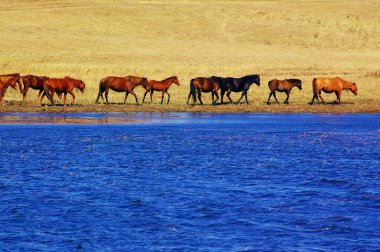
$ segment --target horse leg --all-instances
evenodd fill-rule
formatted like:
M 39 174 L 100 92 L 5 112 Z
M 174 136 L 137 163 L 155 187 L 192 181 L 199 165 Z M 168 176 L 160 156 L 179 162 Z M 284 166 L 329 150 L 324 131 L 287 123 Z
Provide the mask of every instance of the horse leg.
M 284 104 L 289 104 L 288 99 L 289 101 L 289 96 L 290 92 L 288 91 L 286 91 L 287 98 L 286 99 L 284 102 Z
M 274 89 L 273 94 L 274 99 L 275 98 L 277 104 L 279 104 L 279 102 L 276 96 L 276 92 Z
M 268 98 L 267 103 L 269 106 L 270 104 L 270 99 L 272 95 L 272 91 L 271 91 Z
M 124 104 L 126 104 L 126 101 L 129 93 L 128 92 L 127 90 L 125 94 Z
M 45 92 L 43 92 L 41 97 L 40 98 L 40 103 L 42 103 L 42 101 L 45 96 Z
M 309 102 L 310 105 L 314 105 L 316 103 L 314 102 L 316 98 L 319 104 L 319 101 L 317 93 L 314 89 L 313 92 L 313 96 L 311 102 Z
M 227 96 L 230 102 L 230 103 L 234 103 L 233 102 L 231 98 L 230 95 L 232 91 L 228 91 L 230 92 L 227 92 Z
M 108 96 L 108 94 L 109 90 L 105 90 L 105 94 L 106 104 L 109 105 Z
M 72 105 L 74 105 L 75 101 L 75 94 L 71 91 L 69 91 L 67 92 L 71 94 L 73 99 L 72 100 Z M 66 94 L 65 93 L 65 95 L 66 95 Z
M 245 99 L 247 104 L 249 104 L 247 96 L 248 89 L 246 92 L 245 90 Z
M 322 96 L 321 95 L 321 91 L 319 91 L 319 97 L 322 101 L 323 104 L 325 104 L 325 102 Z M 318 102 L 319 102 L 319 101 L 318 100 Z
M 66 105 L 67 92 L 64 92 L 64 105 Z
M 219 98 L 219 96 L 216 90 L 215 92 L 216 100 L 212 103 L 215 105 Z
M 146 102 L 145 101 L 145 98 L 148 92 L 148 90 L 146 90 L 143 97 L 142 103 Z
M 133 91 L 129 92 L 134 96 L 136 100 L 136 104 L 139 104 L 137 96 Z
M 339 104 L 341 104 L 340 100 L 341 96 L 341 91 L 336 91 L 335 93 L 337 97 L 337 102 L 336 100 L 337 104 L 341 105 Z
M 154 91 L 153 88 L 150 92 L 150 97 L 151 105 L 153 103 L 153 99 L 152 99 Z
M 170 95 L 167 91 L 166 94 L 168 95 L 168 99 L 167 104 L 169 104 L 170 99 Z
M 240 102 L 245 95 L 245 92 L 247 91 L 243 91 L 241 97 L 240 98 L 236 103 L 236 104 L 240 104 Z
M 225 90 L 221 90 L 221 104 L 223 104 L 223 99 L 225 92 Z
M 163 102 L 165 91 L 163 89 L 162 94 L 161 104 L 163 104 Z
M 26 101 L 26 95 L 29 88 L 28 84 L 27 86 L 26 84 L 23 90 L 22 89 L 23 101 Z M 38 98 L 37 99 L 38 101 Z
M 212 104 L 214 104 L 214 91 L 211 91 L 212 97 Z
M 203 105 L 203 103 L 201 99 L 201 92 L 199 89 L 198 94 L 198 99 L 201 105 Z
M 188 106 L 190 98 L 192 95 L 191 91 L 190 90 L 188 97 L 186 105 L 187 104 Z
M 39 90 L 37 97 L 37 102 L 41 96 L 43 92 L 43 90 Z M 25 95 L 26 97 L 26 92 Z M 41 100 L 42 100 L 42 99 L 41 98 Z
M 104 101 L 103 94 L 104 90 L 102 90 L 100 89 L 98 93 L 97 100 L 96 98 L 96 103 L 100 102 L 99 101 L 100 96 Z

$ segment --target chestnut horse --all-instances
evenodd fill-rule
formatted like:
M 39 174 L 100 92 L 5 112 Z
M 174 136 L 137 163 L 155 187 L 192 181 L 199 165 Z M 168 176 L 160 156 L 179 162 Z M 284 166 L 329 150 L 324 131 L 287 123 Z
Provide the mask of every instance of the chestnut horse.
M 144 103 L 146 95 L 150 90 L 150 99 L 152 104 L 152 98 L 154 91 L 162 91 L 161 105 L 162 104 L 163 104 L 164 95 L 165 93 L 168 95 L 168 99 L 167 104 L 169 103 L 170 99 L 170 95 L 168 92 L 169 87 L 174 83 L 179 86 L 180 86 L 179 80 L 178 80 L 177 76 L 174 76 L 170 77 L 161 81 L 151 80 L 149 80 L 148 85 L 143 87 L 146 88 L 145 94 L 144 92 L 143 103 Z
M 326 93 L 335 93 L 337 98 L 336 103 L 340 104 L 341 95 L 343 90 L 349 90 L 355 95 L 359 94 L 358 93 L 358 89 L 355 83 L 348 81 L 342 79 L 338 77 L 332 78 L 327 78 L 322 77 L 318 78 L 314 78 L 312 83 L 313 85 L 313 97 L 310 103 L 309 104 L 313 105 L 315 99 L 319 102 L 318 96 L 322 101 L 324 105 L 326 103 L 325 102 L 321 95 L 322 91 Z
M 113 76 L 109 76 L 100 80 L 99 87 L 99 92 L 96 100 L 96 104 L 101 96 L 103 100 L 103 94 L 105 91 L 106 104 L 108 105 L 109 104 L 108 99 L 108 95 L 109 89 L 111 89 L 117 92 L 125 92 L 125 96 L 124 103 L 125 104 L 128 96 L 130 92 L 135 98 L 136 100 L 137 105 L 138 103 L 138 99 L 136 95 L 133 91 L 136 86 L 142 85 L 146 88 L 148 86 L 148 82 L 147 78 L 143 77 L 133 76 L 117 77 Z
M 290 79 L 280 80 L 274 79 L 268 82 L 268 86 L 271 92 L 270 91 L 269 97 L 267 103 L 269 106 L 271 97 L 273 94 L 273 96 L 278 104 L 280 104 L 279 103 L 276 97 L 276 91 L 281 92 L 285 92 L 287 96 L 286 101 L 285 99 L 284 104 L 289 104 L 289 99 L 290 93 L 293 87 L 297 86 L 300 89 L 298 90 L 302 90 L 302 81 L 298 79 Z
M 17 83 L 19 84 L 19 88 L 21 86 L 20 82 L 20 78 L 19 74 L 9 74 L 7 75 L 0 75 L 0 103 L 2 106 L 3 102 L 3 98 L 8 87 L 10 86 L 14 89 L 17 90 Z
M 59 95 L 63 93 L 64 95 L 64 104 L 66 104 L 66 99 L 67 93 L 71 94 L 73 98 L 72 103 L 73 105 L 75 102 L 75 94 L 73 93 L 73 89 L 75 88 L 83 93 L 85 88 L 85 84 L 82 80 L 76 79 L 67 76 L 63 78 L 50 78 L 46 79 L 43 83 L 43 86 L 44 92 L 41 98 L 41 102 L 45 94 L 50 101 L 52 105 L 54 103 L 53 97 L 55 92 Z
M 44 76 L 26 75 L 21 78 L 21 79 L 23 83 L 23 90 L 20 90 L 20 92 L 22 92 L 24 102 L 26 99 L 26 95 L 28 91 L 29 88 L 40 91 L 38 92 L 37 101 L 39 98 L 44 90 L 43 85 L 44 81 L 48 79 L 48 77 Z
M 189 104 L 189 100 L 192 95 L 193 99 L 193 103 L 195 106 L 196 102 L 196 93 L 198 93 L 198 99 L 201 105 L 203 105 L 203 103 L 201 99 L 201 93 L 203 92 L 207 93 L 211 92 L 212 94 L 212 103 L 214 106 L 219 98 L 217 91 L 219 90 L 219 85 L 216 80 L 212 78 L 200 77 L 196 77 L 190 81 L 190 91 L 188 96 L 187 105 Z M 216 100 L 214 102 L 214 95 L 216 96 Z

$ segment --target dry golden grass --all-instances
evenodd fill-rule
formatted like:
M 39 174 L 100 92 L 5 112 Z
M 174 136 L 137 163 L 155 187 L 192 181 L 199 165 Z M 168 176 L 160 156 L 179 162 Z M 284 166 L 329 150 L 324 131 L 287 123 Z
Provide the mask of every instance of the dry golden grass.
M 248 93 L 251 106 L 214 108 L 204 107 L 207 111 L 235 111 L 238 107 L 243 111 L 285 111 L 298 106 L 300 111 L 311 110 L 307 103 L 312 97 L 311 80 L 317 76 L 333 77 L 337 76 L 357 82 L 360 94 L 356 97 L 345 92 L 341 101 L 349 103 L 341 107 L 350 110 L 349 106 L 379 107 L 379 99 L 376 93 L 380 78 L 380 6 L 377 1 L 358 1 L 354 0 L 332 1 L 204 1 L 155 1 L 47 0 L 25 0 L 21 1 L 3 0 L 0 12 L 0 61 L 1 73 L 19 72 L 23 74 L 47 75 L 53 77 L 62 77 L 66 75 L 83 79 L 87 86 L 86 94 L 77 94 L 77 104 L 92 105 L 96 98 L 99 80 L 106 75 L 139 75 L 158 80 L 174 75 L 179 77 L 181 88 L 173 85 L 170 91 L 172 97 L 170 110 L 184 110 L 189 88 L 190 79 L 197 76 L 240 76 L 257 73 L 261 75 L 262 83 L 261 87 L 253 86 Z M 304 90 L 292 90 L 290 101 L 295 107 L 273 106 L 269 110 L 265 102 L 269 94 L 267 83 L 272 78 L 299 78 L 303 80 Z M 21 95 L 9 88 L 4 100 L 15 110 L 22 110 Z M 110 92 L 109 97 L 111 102 L 122 102 L 124 94 Z M 164 110 L 156 104 L 140 106 L 140 110 Z M 107 106 L 86 106 L 91 110 L 108 110 Z M 32 89 L 28 94 L 28 100 L 33 101 L 38 93 Z M 139 86 L 136 91 L 141 102 L 144 90 Z M 211 103 L 210 94 L 204 94 L 204 103 Z M 325 95 L 327 101 L 335 100 L 334 95 Z M 161 95 L 155 92 L 155 102 L 159 103 Z M 115 110 L 125 110 L 124 106 L 113 106 Z M 37 102 L 28 102 L 29 107 L 38 106 Z M 130 95 L 128 102 L 133 104 L 134 100 Z M 279 99 L 284 100 L 285 96 L 279 93 Z M 6 104 L 0 110 L 7 111 Z M 231 96 L 236 100 L 240 94 Z M 329 106 L 333 112 L 337 107 Z

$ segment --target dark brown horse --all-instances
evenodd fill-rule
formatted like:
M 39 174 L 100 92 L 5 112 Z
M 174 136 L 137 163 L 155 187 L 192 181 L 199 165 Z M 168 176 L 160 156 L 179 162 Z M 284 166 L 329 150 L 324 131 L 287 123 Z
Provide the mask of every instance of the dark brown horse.
M 268 82 L 268 86 L 271 92 L 270 91 L 269 97 L 267 103 L 269 106 L 271 97 L 273 94 L 273 96 L 278 104 L 280 104 L 279 103 L 276 97 L 276 91 L 281 92 L 285 92 L 287 96 L 286 101 L 285 99 L 284 104 L 289 104 L 289 99 L 290 93 L 293 87 L 298 87 L 301 91 L 302 89 L 302 81 L 298 79 L 290 79 L 280 80 L 274 79 Z
M 309 104 L 313 105 L 315 99 L 319 102 L 318 95 L 321 100 L 322 100 L 323 104 L 325 104 L 325 102 L 321 95 L 322 91 L 326 93 L 335 93 L 337 98 L 336 103 L 340 104 L 341 95 L 343 90 L 349 90 L 355 95 L 359 94 L 358 93 L 358 89 L 355 83 L 344 80 L 338 77 L 332 78 L 326 78 L 320 77 L 322 78 L 314 78 L 312 83 L 313 87 L 313 97 L 310 103 Z
M 188 97 L 187 104 L 189 104 L 189 100 L 192 95 L 193 99 L 193 103 L 195 106 L 196 102 L 196 95 L 198 92 L 198 99 L 201 105 L 203 105 L 203 103 L 201 99 L 201 93 L 203 92 L 207 93 L 211 92 L 212 94 L 212 105 L 216 104 L 216 103 L 219 98 L 217 91 L 219 90 L 219 85 L 217 81 L 215 79 L 211 78 L 202 77 L 199 77 L 192 79 L 190 83 L 190 91 Z M 216 96 L 216 100 L 214 102 L 214 95 Z
M 1 106 L 3 103 L 3 99 L 6 91 L 9 86 L 10 86 L 14 89 L 17 90 L 17 84 L 18 82 L 20 87 L 19 79 L 20 81 L 20 77 L 19 74 L 10 74 L 8 75 L 0 75 L 0 102 Z
M 149 80 L 148 85 L 143 87 L 146 88 L 145 94 L 144 92 L 143 103 L 144 103 L 146 95 L 150 90 L 150 99 L 152 104 L 152 98 L 154 91 L 162 91 L 161 105 L 163 102 L 163 101 L 165 93 L 168 95 L 168 99 L 167 104 L 169 103 L 170 99 L 170 95 L 168 92 L 169 87 L 174 83 L 180 86 L 179 80 L 178 80 L 177 76 L 174 76 L 170 77 L 161 81 L 151 80 Z
M 103 100 L 103 93 L 105 93 L 105 96 L 107 105 L 109 104 L 108 99 L 108 95 L 109 89 L 111 89 L 117 92 L 125 92 L 125 96 L 124 103 L 125 104 L 128 96 L 130 92 L 135 98 L 136 100 L 137 105 L 138 103 L 138 99 L 136 95 L 133 91 L 136 86 L 142 85 L 145 87 L 149 86 L 148 85 L 148 81 L 146 77 L 129 76 L 121 77 L 109 76 L 100 80 L 99 87 L 99 92 L 96 101 L 97 104 L 101 96 Z
M 29 88 L 40 91 L 38 92 L 37 101 L 43 92 L 44 91 L 43 86 L 44 81 L 48 79 L 48 77 L 44 76 L 26 75 L 22 77 L 21 78 L 23 85 L 23 89 L 21 90 L 20 88 L 20 92 L 22 92 L 24 102 L 26 99 L 26 95 L 28 91 Z
M 73 92 L 74 88 L 75 88 L 83 93 L 85 88 L 85 84 L 82 80 L 76 79 L 67 76 L 63 78 L 49 78 L 44 81 L 43 86 L 44 92 L 41 98 L 41 102 L 45 95 L 47 96 L 51 103 L 51 104 L 55 104 L 53 99 L 54 93 L 60 94 L 64 93 L 64 104 L 66 104 L 66 99 L 67 93 L 71 94 L 73 98 L 72 104 L 76 103 L 75 102 L 75 95 Z

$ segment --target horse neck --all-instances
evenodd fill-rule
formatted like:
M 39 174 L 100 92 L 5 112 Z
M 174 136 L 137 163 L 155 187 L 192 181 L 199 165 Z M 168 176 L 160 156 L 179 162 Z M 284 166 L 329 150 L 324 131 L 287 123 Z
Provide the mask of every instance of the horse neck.
M 292 82 L 287 82 L 290 83 L 291 88 L 295 88 L 293 87 L 297 86 L 298 83 Z
M 343 89 L 345 90 L 349 90 L 355 85 L 353 83 L 348 81 L 342 80 L 343 85 Z
M 172 77 L 168 79 L 165 81 L 165 83 L 168 87 L 172 85 L 174 83 L 175 77 Z
M 134 88 L 140 85 L 143 85 L 142 81 L 143 83 L 143 78 L 141 78 L 140 81 L 135 83 L 136 82 L 129 82 L 132 84 L 132 88 Z

